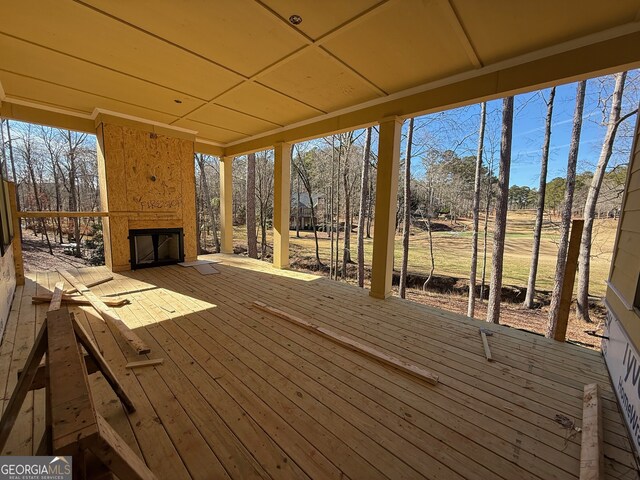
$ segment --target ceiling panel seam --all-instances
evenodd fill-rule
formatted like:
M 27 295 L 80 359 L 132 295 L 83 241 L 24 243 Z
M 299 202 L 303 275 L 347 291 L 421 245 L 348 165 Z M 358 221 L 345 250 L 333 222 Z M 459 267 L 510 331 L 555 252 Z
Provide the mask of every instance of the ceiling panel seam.
M 483 68 L 483 63 L 479 57 L 471 39 L 462 22 L 458 13 L 455 9 L 450 0 L 440 0 L 440 3 L 445 14 L 458 39 L 459 39 L 469 59 L 475 68 Z

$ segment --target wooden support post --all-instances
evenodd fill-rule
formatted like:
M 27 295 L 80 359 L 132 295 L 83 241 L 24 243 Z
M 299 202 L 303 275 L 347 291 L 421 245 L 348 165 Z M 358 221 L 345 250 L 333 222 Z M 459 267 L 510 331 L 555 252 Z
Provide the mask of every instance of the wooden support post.
M 602 421 L 602 415 L 598 384 L 590 384 L 584 386 L 583 407 L 582 431 L 580 464 L 580 480 L 599 480 L 604 478 L 603 428 Z
M 386 354 L 352 339 L 336 333 L 328 329 L 319 326 L 278 309 L 267 305 L 264 302 L 254 301 L 253 306 L 272 315 L 279 317 L 320 335 L 340 345 L 400 371 L 429 384 L 434 385 L 438 384 L 438 376 L 418 366 L 392 356 Z
M 232 171 L 233 157 L 221 157 L 220 162 L 220 213 L 221 247 L 221 253 L 233 254 L 233 218 L 232 203 L 233 195 L 232 188 L 233 182 Z
M 566 339 L 566 334 L 570 310 L 573 294 L 574 285 L 579 253 L 584 220 L 577 219 L 572 221 L 566 264 L 565 274 L 563 282 L 557 323 L 553 338 L 558 341 L 564 342 Z
M 106 323 L 112 326 L 117 334 L 122 338 L 140 355 L 149 353 L 150 349 L 120 318 L 116 312 L 111 308 L 107 306 L 92 292 L 72 275 L 65 270 L 59 269 L 58 273 L 83 295 L 91 304 L 92 306 L 99 314 Z
M 14 235 L 12 246 L 14 259 L 16 283 L 18 285 L 24 285 L 25 281 L 21 241 L 21 234 L 20 217 L 18 216 L 16 190 L 15 183 L 11 182 L 8 182 L 8 191 Z
M 273 219 L 273 266 L 281 269 L 289 267 L 289 240 L 290 208 L 291 202 L 290 195 L 291 157 L 291 144 L 285 143 L 279 143 L 274 146 L 274 200 L 273 204 L 274 208 Z
M 381 120 L 378 147 L 378 167 L 376 185 L 375 226 L 373 240 L 372 274 L 370 295 L 375 298 L 384 299 L 392 294 L 392 282 L 395 226 L 397 203 L 398 180 L 400 161 L 400 141 L 402 122 L 398 117 Z

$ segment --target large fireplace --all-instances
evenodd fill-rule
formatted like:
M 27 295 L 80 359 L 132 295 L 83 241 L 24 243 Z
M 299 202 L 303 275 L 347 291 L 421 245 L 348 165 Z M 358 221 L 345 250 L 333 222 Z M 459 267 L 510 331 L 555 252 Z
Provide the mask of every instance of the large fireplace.
M 129 230 L 131 269 L 138 269 L 173 264 L 184 261 L 183 228 L 164 228 L 162 229 L 139 229 Z

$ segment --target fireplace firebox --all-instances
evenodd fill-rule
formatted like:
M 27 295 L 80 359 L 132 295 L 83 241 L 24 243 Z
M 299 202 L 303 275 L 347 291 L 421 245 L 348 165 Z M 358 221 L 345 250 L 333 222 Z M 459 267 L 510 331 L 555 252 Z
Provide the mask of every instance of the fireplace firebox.
M 136 269 L 152 267 L 184 262 L 183 228 L 172 228 L 170 229 L 141 229 L 129 230 L 129 234 L 131 257 L 131 268 Z

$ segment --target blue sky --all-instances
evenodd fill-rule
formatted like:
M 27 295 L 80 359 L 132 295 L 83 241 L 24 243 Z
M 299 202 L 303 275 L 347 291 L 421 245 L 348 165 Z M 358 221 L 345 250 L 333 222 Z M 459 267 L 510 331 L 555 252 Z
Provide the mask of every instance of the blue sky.
M 544 126 L 549 89 L 538 92 L 520 95 L 515 97 L 512 151 L 512 160 L 510 185 L 538 187 L 542 145 L 544 138 Z M 430 132 L 431 139 L 441 148 L 455 148 L 459 156 L 475 155 L 477 147 L 477 134 L 480 112 L 480 104 L 449 111 L 437 118 L 438 114 L 421 117 L 418 123 L 422 125 L 422 132 Z M 598 158 L 605 130 L 603 123 L 603 107 L 598 100 L 611 94 L 613 83 L 611 76 L 603 80 L 593 79 L 588 81 L 585 102 L 582 131 L 579 151 L 578 172 L 592 170 Z M 548 179 L 565 176 L 575 103 L 576 83 L 557 87 L 554 105 Z M 494 151 L 496 166 L 499 156 L 499 149 L 502 100 L 488 102 L 487 136 L 485 142 L 485 162 Z M 626 120 L 626 129 L 621 129 L 616 141 L 615 152 L 609 166 L 627 162 L 630 145 L 629 129 L 635 124 L 635 116 Z M 623 114 L 638 107 L 637 93 L 633 85 L 637 79 L 639 72 L 635 71 L 628 74 L 625 101 L 622 110 Z M 415 174 L 420 175 L 419 165 Z

